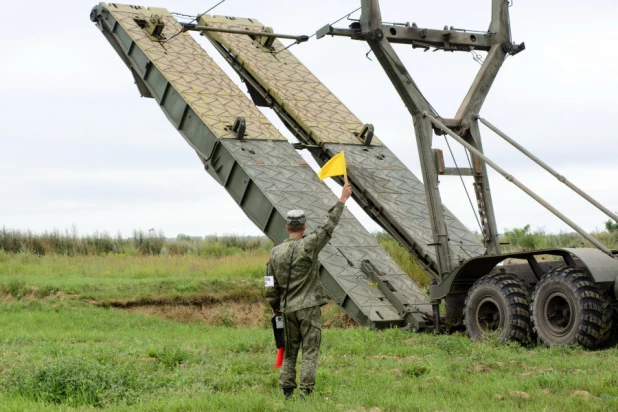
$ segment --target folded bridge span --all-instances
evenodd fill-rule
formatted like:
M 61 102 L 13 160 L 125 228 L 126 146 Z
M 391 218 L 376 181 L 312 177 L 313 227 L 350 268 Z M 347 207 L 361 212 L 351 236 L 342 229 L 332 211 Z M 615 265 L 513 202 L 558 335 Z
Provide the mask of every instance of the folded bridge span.
M 93 9 L 91 17 L 130 70 L 142 96 L 154 99 L 174 126 L 196 152 L 209 174 L 223 186 L 251 220 L 276 244 L 287 238 L 284 215 L 291 209 L 306 210 L 309 232 L 321 222 L 337 199 L 327 186 L 318 180 L 315 172 L 288 142 L 188 33 L 180 33 L 181 26 L 166 9 L 101 3 Z M 360 324 L 377 327 L 402 326 L 426 327 L 425 317 L 430 311 L 426 296 L 351 213 L 346 210 L 330 242 L 320 254 L 321 280 L 327 293 Z M 346 150 L 347 156 L 351 147 L 332 144 L 328 150 Z M 354 154 L 355 170 L 361 170 L 358 157 Z
M 437 275 L 438 269 L 434 238 L 427 206 L 425 188 L 422 182 L 368 129 L 363 133 L 364 124 L 282 44 L 277 40 L 268 48 L 252 37 L 212 31 L 204 33 L 245 82 L 256 105 L 271 106 L 290 130 L 310 151 L 320 165 L 341 151 L 345 151 L 348 164 L 348 176 L 354 188 L 354 198 L 373 219 L 402 244 L 417 260 L 429 275 Z M 456 269 L 467 259 L 485 254 L 485 249 L 478 240 L 449 210 L 444 210 L 449 240 L 451 267 Z M 257 19 L 204 15 L 198 20 L 202 26 L 259 32 L 266 28 Z

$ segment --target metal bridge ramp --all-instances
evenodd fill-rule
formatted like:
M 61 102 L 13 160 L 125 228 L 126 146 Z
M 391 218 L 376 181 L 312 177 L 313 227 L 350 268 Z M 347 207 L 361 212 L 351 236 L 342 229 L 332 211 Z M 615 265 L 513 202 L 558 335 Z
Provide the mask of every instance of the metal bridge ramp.
M 287 238 L 284 216 L 291 209 L 306 210 L 309 232 L 324 220 L 327 211 L 336 201 L 336 196 L 317 177 L 315 172 L 267 119 L 214 62 L 189 34 L 183 33 L 172 38 L 181 28 L 173 16 L 164 9 L 102 3 L 93 9 L 91 17 L 130 69 L 142 96 L 153 97 L 171 122 L 196 152 L 208 171 L 228 192 L 252 221 L 277 244 Z M 418 320 L 431 311 L 425 295 L 349 211 L 345 210 L 331 241 L 320 254 L 321 278 L 326 292 L 357 321 L 364 325 L 380 327 L 403 326 L 413 317 Z M 396 307 L 373 281 L 377 277 L 381 286 L 386 285 L 399 293 Z M 232 129 L 238 116 L 245 118 L 246 129 L 242 137 Z M 379 271 L 370 278 L 362 270 L 363 262 L 369 260 Z M 151 24 L 164 24 L 159 37 L 150 34 Z M 162 38 L 172 39 L 161 43 Z
M 349 178 L 355 187 L 355 198 L 372 218 L 407 248 L 427 271 L 437 273 L 437 261 L 433 235 L 427 205 L 424 184 L 374 135 L 370 145 L 366 145 L 359 137 L 364 124 L 335 96 L 279 41 L 275 41 L 271 49 L 264 47 L 253 37 L 219 32 L 206 32 L 205 34 L 246 82 L 252 96 L 259 95 L 262 100 L 253 98 L 256 104 L 272 106 L 291 131 L 304 143 L 317 146 L 309 149 L 320 165 L 341 151 L 345 151 Z M 474 234 L 469 231 L 449 210 L 445 210 L 445 217 L 448 229 L 451 263 L 453 268 L 460 266 L 463 261 L 485 253 L 485 249 Z M 264 25 L 255 19 L 204 15 L 199 20 L 200 24 L 213 27 L 257 31 L 264 30 Z

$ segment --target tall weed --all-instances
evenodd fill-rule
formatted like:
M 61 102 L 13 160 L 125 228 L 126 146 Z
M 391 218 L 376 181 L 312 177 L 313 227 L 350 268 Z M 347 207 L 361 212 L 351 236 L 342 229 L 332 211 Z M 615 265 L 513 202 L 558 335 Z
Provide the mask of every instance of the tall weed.
M 180 235 L 174 240 L 168 240 L 161 231 L 150 230 L 146 232 L 142 230 L 134 230 L 131 238 L 124 238 L 119 235 L 113 237 L 104 232 L 85 236 L 79 236 L 76 227 L 63 233 L 57 230 L 40 234 L 35 234 L 30 231 L 10 230 L 4 227 L 0 231 L 0 262 L 6 259 L 6 254 L 17 254 L 78 256 L 80 255 L 97 256 L 112 254 L 151 256 L 155 255 L 176 256 L 192 255 L 207 258 L 218 258 L 236 255 L 243 252 L 256 251 L 269 251 L 274 245 L 270 240 L 264 237 L 249 237 L 233 235 L 198 237 L 192 237 L 185 235 Z
M 375 235 L 380 244 L 391 256 L 396 262 L 410 277 L 419 287 L 425 287 L 429 285 L 430 279 L 428 275 L 423 270 L 409 252 L 401 246 L 397 240 L 396 240 L 386 232 L 378 232 Z
M 160 348 L 150 347 L 147 352 L 148 356 L 156 359 L 169 368 L 173 368 L 187 361 L 189 354 L 187 351 L 183 349 L 178 346 L 168 346 L 170 345 Z

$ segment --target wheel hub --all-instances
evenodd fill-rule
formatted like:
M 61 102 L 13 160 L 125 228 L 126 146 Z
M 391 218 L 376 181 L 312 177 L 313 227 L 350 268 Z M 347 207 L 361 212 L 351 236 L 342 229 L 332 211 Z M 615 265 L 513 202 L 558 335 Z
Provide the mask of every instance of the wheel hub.
M 492 334 L 498 331 L 502 327 L 503 317 L 499 304 L 496 299 L 490 296 L 487 296 L 482 299 L 477 306 L 475 317 L 476 322 L 479 329 L 488 334 Z
M 563 336 L 569 333 L 573 326 L 575 320 L 574 313 L 574 304 L 570 297 L 564 293 L 559 291 L 556 291 L 549 295 L 545 302 L 544 309 L 547 328 L 555 336 Z

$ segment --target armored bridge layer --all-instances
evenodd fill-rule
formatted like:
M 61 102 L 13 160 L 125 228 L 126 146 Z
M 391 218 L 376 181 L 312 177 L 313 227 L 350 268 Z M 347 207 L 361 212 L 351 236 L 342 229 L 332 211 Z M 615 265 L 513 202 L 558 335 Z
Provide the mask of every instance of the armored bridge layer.
M 354 197 L 370 216 L 413 254 L 429 274 L 436 275 L 438 271 L 435 243 L 430 222 L 424 185 L 373 133 L 372 127 L 365 127 L 353 113 L 335 96 L 278 40 L 266 45 L 254 36 L 245 36 L 213 31 L 203 32 L 244 80 L 255 103 L 259 105 L 272 107 L 298 139 L 309 149 L 319 164 L 323 164 L 343 149 L 348 163 L 348 176 L 354 188 Z M 451 268 L 456 268 L 469 258 L 484 255 L 485 249 L 478 240 L 449 210 L 444 210 L 449 237 Z M 204 15 L 199 20 L 200 25 L 226 29 L 246 30 L 254 32 L 271 31 L 256 19 Z
M 251 220 L 276 244 L 287 238 L 284 216 L 290 209 L 304 209 L 307 214 L 309 232 L 321 223 L 327 211 L 336 201 L 336 197 L 290 144 L 216 64 L 189 34 L 181 32 L 181 26 L 166 9 L 101 3 L 92 10 L 91 17 L 131 71 L 142 96 L 153 98 L 201 160 L 209 174 L 223 186 Z M 327 293 L 359 323 L 373 327 L 407 326 L 422 328 L 426 326 L 425 319 L 431 309 L 424 294 L 350 212 L 346 210 L 330 242 L 319 255 L 321 266 L 321 279 Z

